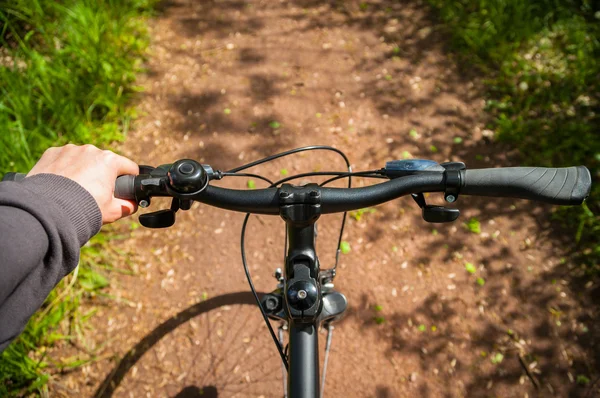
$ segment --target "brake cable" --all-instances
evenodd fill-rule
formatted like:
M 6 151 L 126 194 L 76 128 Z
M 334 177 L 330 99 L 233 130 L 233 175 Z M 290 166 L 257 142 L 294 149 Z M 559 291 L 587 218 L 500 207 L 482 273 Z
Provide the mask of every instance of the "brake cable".
M 351 177 L 354 175 L 368 177 L 373 177 L 386 178 L 379 175 L 375 175 L 379 170 L 353 173 L 347 156 L 341 151 L 335 148 L 328 146 L 307 146 L 276 154 L 221 173 L 222 177 L 229 176 L 245 176 L 257 178 L 270 183 L 272 188 L 284 182 L 297 178 L 321 175 L 336 175 L 333 179 L 328 180 L 321 184 L 321 186 L 340 178 L 348 178 L 348 188 L 351 188 Z M 277 159 L 286 156 L 309 150 L 329 150 L 338 153 L 344 160 L 348 168 L 348 172 L 319 172 L 305 173 L 287 177 L 279 181 L 273 183 L 267 178 L 256 174 L 246 173 L 239 173 L 239 171 Z M 289 369 L 287 358 L 282 346 L 275 333 L 266 313 L 263 308 L 251 278 L 246 258 L 245 249 L 245 234 L 248 221 L 251 214 L 247 213 L 242 224 L 240 245 L 243 266 L 250 288 L 268 328 L 272 338 L 275 343 L 285 369 Z M 340 247 L 346 220 L 347 213 L 343 212 L 341 228 L 336 251 L 336 260 L 333 270 L 333 277 L 339 260 Z M 284 256 L 287 251 L 287 230 L 286 230 Z

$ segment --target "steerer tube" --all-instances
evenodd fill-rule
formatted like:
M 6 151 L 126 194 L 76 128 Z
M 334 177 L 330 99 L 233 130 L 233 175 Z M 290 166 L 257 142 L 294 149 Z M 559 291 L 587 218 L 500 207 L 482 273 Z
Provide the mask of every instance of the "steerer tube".
M 318 347 L 318 339 L 317 328 L 315 324 L 295 324 L 291 323 L 289 330 L 289 362 L 288 385 L 288 394 L 289 398 L 314 398 L 319 397 L 319 370 Z

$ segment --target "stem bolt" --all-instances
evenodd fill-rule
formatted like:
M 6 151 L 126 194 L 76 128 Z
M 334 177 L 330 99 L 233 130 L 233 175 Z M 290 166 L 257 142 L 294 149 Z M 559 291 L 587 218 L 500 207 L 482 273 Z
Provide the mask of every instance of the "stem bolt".
M 447 195 L 445 199 L 446 199 L 447 202 L 451 203 L 456 201 L 456 197 L 453 195 Z
M 143 208 L 147 208 L 149 206 L 149 202 L 146 200 L 142 200 L 139 202 L 139 206 Z
M 303 300 L 304 299 L 307 297 L 307 292 L 304 290 L 299 290 L 298 293 L 298 298 Z
M 265 300 L 265 306 L 269 311 L 273 311 L 277 309 L 278 305 L 278 300 L 274 297 L 270 297 Z

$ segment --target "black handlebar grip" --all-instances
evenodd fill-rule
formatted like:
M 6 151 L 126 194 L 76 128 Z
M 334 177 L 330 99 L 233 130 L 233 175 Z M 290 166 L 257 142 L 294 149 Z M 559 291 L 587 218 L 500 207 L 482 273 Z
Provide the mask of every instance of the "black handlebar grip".
M 136 201 L 135 192 L 135 175 L 124 175 L 118 177 L 115 182 L 115 187 L 114 194 L 115 198 Z
M 3 176 L 2 181 L 13 181 L 18 182 L 23 180 L 26 176 L 26 174 L 22 173 L 8 172 Z
M 583 166 L 559 168 L 522 167 L 477 169 L 462 171 L 462 186 L 459 193 L 467 195 L 506 197 L 518 198 L 538 201 L 560 205 L 580 205 L 588 197 L 591 187 L 591 176 L 589 170 Z

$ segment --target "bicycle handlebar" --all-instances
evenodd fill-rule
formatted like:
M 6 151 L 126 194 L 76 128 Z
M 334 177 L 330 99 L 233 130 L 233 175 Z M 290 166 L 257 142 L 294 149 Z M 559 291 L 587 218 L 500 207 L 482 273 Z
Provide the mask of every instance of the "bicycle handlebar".
M 459 192 L 463 195 L 471 195 L 518 198 L 560 205 L 580 205 L 588 197 L 591 187 L 591 176 L 589 170 L 583 166 L 563 168 L 516 167 L 464 170 L 459 171 Z M 447 190 L 447 173 L 443 169 L 435 168 L 431 171 L 427 170 L 406 169 L 404 176 L 395 170 L 394 178 L 386 182 L 366 187 L 356 188 L 319 188 L 321 209 L 322 214 L 349 211 L 377 205 L 411 193 L 434 192 L 443 192 Z M 280 205 L 279 188 L 240 190 L 217 187 L 208 185 L 205 189 L 196 194 L 186 196 L 186 198 L 228 210 L 261 214 L 278 214 Z M 148 181 L 157 179 L 146 176 L 122 176 L 117 179 L 115 186 L 115 197 L 136 201 L 136 188 Z M 21 181 L 26 175 L 19 173 L 7 173 L 3 180 Z M 179 196 L 172 189 L 161 192 L 155 192 L 152 196 Z

